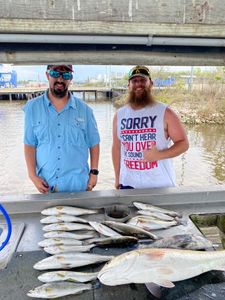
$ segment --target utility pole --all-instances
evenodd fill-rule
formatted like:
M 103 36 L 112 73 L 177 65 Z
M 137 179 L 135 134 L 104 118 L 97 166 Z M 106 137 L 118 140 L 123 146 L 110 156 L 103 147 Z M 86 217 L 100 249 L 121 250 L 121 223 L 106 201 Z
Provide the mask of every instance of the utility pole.
M 193 76 L 194 68 L 195 67 L 191 66 L 191 70 L 189 80 L 188 86 L 188 90 L 191 94 L 192 91 L 193 85 Z

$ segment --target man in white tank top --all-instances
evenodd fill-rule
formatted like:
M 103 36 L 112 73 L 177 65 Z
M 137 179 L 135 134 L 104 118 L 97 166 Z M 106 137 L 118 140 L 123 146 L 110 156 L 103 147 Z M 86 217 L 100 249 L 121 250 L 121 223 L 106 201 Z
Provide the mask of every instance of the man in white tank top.
M 112 154 L 115 176 L 115 186 L 117 189 L 122 188 L 149 188 L 168 187 L 175 186 L 175 175 L 171 159 L 181 154 L 187 150 L 189 146 L 188 140 L 184 129 L 178 117 L 175 112 L 165 105 L 154 100 L 151 94 L 153 84 L 148 67 L 143 66 L 136 66 L 129 71 L 128 93 L 126 105 L 119 109 L 114 117 L 113 124 L 113 139 Z

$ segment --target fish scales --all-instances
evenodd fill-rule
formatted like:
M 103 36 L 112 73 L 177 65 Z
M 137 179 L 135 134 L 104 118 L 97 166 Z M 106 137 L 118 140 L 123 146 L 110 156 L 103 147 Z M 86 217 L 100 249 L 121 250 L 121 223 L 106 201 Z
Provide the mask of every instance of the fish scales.
M 84 272 L 66 271 L 53 271 L 49 272 L 46 272 L 38 276 L 38 280 L 45 283 L 61 281 L 81 282 L 86 282 L 94 280 L 97 278 L 98 272 L 88 273 Z
M 92 238 L 96 237 L 97 233 L 93 231 L 76 231 L 76 233 L 72 232 L 64 231 L 58 231 L 57 230 L 53 231 L 45 232 L 44 235 L 45 238 L 67 238 L 79 240 L 83 240 Z
M 109 285 L 116 285 L 134 283 L 154 283 L 161 286 L 168 287 L 172 287 L 174 286 L 173 282 L 179 281 L 191 278 L 211 270 L 225 270 L 225 250 L 221 251 L 198 251 L 188 250 L 166 249 L 144 249 L 131 251 L 118 256 L 113 259 L 103 267 L 98 276 L 99 280 L 104 284 Z
M 133 205 L 140 210 L 149 210 L 153 212 L 158 212 L 166 214 L 173 217 L 182 217 L 182 214 L 179 212 L 172 211 L 170 210 L 155 206 L 152 205 L 139 202 L 133 202 Z
M 60 214 L 58 215 L 48 216 L 44 218 L 43 218 L 39 221 L 43 224 L 50 224 L 54 223 L 69 222 L 86 223 L 88 223 L 88 221 L 82 218 L 71 215 L 64 214 Z
M 71 215 L 77 216 L 81 215 L 90 214 L 94 214 L 98 213 L 98 210 L 93 210 L 87 209 L 71 206 L 54 206 L 56 207 L 51 207 L 43 210 L 42 209 L 41 214 L 49 216 L 52 215 L 66 214 Z
M 43 231 L 68 231 L 85 230 L 89 230 L 93 231 L 94 229 L 90 225 L 78 223 L 69 223 L 64 222 L 60 223 L 55 223 L 43 226 Z
M 79 294 L 86 290 L 91 290 L 93 285 L 89 284 L 65 282 L 56 282 L 54 283 L 47 283 L 37 287 L 27 293 L 27 296 L 35 298 L 52 299 L 64 296 L 75 294 Z
M 64 269 L 68 269 L 77 267 L 84 266 L 96 263 L 105 262 L 113 258 L 113 256 L 107 256 L 89 253 L 62 253 L 64 254 L 59 254 L 53 255 L 42 260 L 36 263 L 33 267 L 38 270 Z

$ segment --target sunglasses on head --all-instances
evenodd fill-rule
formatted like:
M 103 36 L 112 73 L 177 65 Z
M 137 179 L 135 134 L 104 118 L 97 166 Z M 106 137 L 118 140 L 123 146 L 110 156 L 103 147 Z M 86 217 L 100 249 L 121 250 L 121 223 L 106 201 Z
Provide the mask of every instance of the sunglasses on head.
M 54 70 L 49 70 L 48 72 L 51 77 L 54 78 L 59 78 L 61 75 L 63 79 L 66 80 L 72 80 L 73 76 L 74 75 L 70 72 L 61 72 Z

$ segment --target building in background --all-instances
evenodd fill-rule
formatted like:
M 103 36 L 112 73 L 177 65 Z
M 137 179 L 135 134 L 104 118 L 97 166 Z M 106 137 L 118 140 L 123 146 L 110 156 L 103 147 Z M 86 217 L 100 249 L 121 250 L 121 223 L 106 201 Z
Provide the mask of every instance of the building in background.
M 11 66 L 7 65 L 8 66 L 2 65 L 0 63 L 0 88 L 15 87 L 17 87 L 17 72 L 14 70 L 13 70 Z

